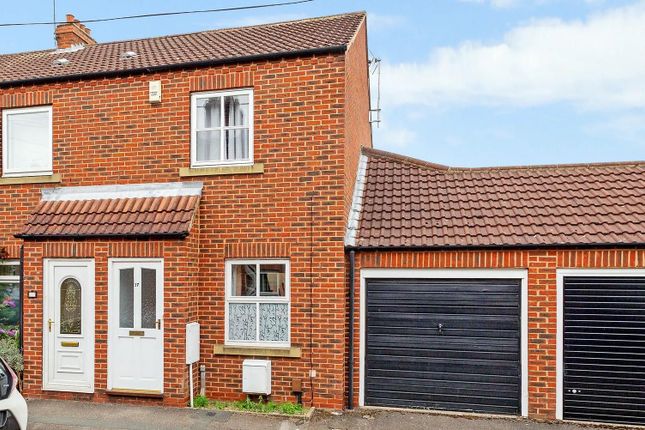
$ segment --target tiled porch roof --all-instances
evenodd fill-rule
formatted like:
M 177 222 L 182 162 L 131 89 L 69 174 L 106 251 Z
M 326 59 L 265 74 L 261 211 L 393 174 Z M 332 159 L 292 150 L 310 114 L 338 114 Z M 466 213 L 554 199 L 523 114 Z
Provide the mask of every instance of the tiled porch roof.
M 27 221 L 23 229 L 16 237 L 30 239 L 84 237 L 148 237 L 163 236 L 184 237 L 189 234 L 196 209 L 198 205 L 202 187 L 202 183 L 172 183 L 170 184 L 150 184 L 95 187 L 72 187 L 43 190 L 42 199 Z

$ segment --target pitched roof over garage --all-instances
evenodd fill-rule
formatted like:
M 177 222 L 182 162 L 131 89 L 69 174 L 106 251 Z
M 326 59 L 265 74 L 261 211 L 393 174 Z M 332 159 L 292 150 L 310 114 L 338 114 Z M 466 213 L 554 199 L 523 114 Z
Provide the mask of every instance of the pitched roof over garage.
M 438 247 L 568 246 L 579 245 L 645 245 L 645 162 L 479 168 L 453 168 L 372 149 L 364 149 L 362 168 L 359 176 L 347 238 L 347 245 L 361 247 Z

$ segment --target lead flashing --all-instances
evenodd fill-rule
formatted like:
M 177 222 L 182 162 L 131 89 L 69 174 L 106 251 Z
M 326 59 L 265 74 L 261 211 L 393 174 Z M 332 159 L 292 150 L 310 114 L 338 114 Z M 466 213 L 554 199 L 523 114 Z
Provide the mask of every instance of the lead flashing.
M 203 186 L 203 182 L 176 182 L 172 183 L 156 183 L 117 185 L 95 186 L 61 187 L 42 190 L 42 201 L 48 201 L 94 200 L 111 199 L 134 198 L 166 197 L 181 196 L 201 196 Z

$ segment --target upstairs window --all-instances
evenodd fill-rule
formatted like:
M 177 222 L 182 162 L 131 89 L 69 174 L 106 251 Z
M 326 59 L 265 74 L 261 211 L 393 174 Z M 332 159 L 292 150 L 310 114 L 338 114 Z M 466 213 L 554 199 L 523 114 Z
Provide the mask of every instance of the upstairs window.
M 221 165 L 252 164 L 253 160 L 253 90 L 243 90 L 225 91 L 193 94 L 191 100 L 191 167 L 208 167 Z
M 3 177 L 48 175 L 52 175 L 52 110 L 50 106 L 29 108 L 2 110 L 2 147 Z

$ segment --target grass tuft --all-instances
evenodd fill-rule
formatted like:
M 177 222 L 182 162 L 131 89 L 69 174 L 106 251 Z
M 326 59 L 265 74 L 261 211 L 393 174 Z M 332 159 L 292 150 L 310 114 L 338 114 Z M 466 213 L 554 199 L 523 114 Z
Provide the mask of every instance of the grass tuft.
M 205 396 L 199 395 L 193 399 L 193 404 L 195 408 L 204 408 L 208 406 L 209 402 L 208 398 Z
M 261 395 L 256 402 L 247 395 L 246 399 L 231 402 L 216 400 L 211 401 L 203 396 L 197 396 L 194 400 L 194 406 L 197 408 L 208 408 L 220 410 L 243 411 L 269 414 L 276 413 L 288 415 L 301 415 L 305 413 L 305 409 L 302 405 L 289 402 L 279 403 L 271 401 L 266 401 Z

